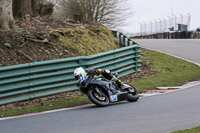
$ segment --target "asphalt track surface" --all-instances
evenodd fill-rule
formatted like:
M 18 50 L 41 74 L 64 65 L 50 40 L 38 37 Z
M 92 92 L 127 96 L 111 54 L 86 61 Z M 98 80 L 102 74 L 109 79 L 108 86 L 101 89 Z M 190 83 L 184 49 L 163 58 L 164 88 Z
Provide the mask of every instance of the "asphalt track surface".
M 167 53 L 183 58 L 200 64 L 200 39 L 151 39 L 141 40 L 137 39 L 139 40 L 133 40 L 137 43 L 141 45 L 141 47 L 146 48 L 148 48 L 161 51 Z
M 185 89 L 184 90 L 176 91 L 159 95 L 141 98 L 139 101 L 134 103 L 124 102 L 113 104 L 107 107 L 101 108 L 94 105 L 82 108 L 61 111 L 30 116 L 11 119 L 0 120 L 0 133 L 123 133 L 164 133 L 172 131 L 200 126 L 200 85 L 196 85 L 196 86 Z M 194 43 L 195 40 L 187 41 L 189 43 L 185 43 L 185 41 L 169 40 L 171 43 L 167 43 L 167 40 L 164 40 L 164 43 L 169 46 L 163 46 L 163 40 L 146 40 L 138 42 L 142 47 L 146 47 L 147 44 L 151 49 L 155 49 L 154 45 L 161 45 L 160 47 L 164 49 L 163 51 L 169 49 L 169 51 L 164 52 L 170 53 L 176 55 L 169 47 L 176 47 L 171 45 L 173 43 L 179 45 L 177 55 L 185 58 L 190 59 L 199 63 L 197 60 L 200 59 L 200 52 L 198 52 L 200 45 L 200 43 Z M 190 48 L 194 46 L 197 48 Z M 157 49 L 161 51 L 163 49 Z M 151 48 L 150 45 L 153 45 Z M 192 57 L 194 54 L 194 58 Z

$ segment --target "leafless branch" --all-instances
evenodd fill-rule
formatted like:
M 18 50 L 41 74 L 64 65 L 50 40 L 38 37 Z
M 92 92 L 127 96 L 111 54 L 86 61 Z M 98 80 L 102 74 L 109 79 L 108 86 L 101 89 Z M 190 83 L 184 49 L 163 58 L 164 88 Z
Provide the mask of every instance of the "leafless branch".
M 76 19 L 76 18 L 78 15 L 80 20 L 77 21 L 86 22 L 99 22 L 104 24 L 110 27 L 116 25 L 117 25 L 123 21 L 128 16 L 133 14 L 134 13 L 129 11 L 131 11 L 129 5 L 126 5 L 126 1 L 128 0 L 60 0 L 62 1 L 58 3 L 60 8 L 60 12 L 63 14 L 62 17 L 65 16 L 66 19 Z

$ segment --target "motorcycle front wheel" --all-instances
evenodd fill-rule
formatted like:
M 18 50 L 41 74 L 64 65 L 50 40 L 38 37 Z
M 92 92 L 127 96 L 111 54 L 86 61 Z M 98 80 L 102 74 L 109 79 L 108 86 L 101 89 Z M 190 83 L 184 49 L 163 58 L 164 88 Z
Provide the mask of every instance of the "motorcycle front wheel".
M 96 104 L 97 106 L 104 107 L 108 105 L 109 104 L 109 100 L 108 96 L 101 91 L 101 94 L 94 89 L 92 88 L 91 90 L 90 88 L 87 92 L 88 97 L 92 103 Z M 99 90 L 102 88 L 98 88 Z
M 130 85 L 131 87 L 128 92 L 128 97 L 127 101 L 132 102 L 136 102 L 139 98 L 139 93 L 136 88 L 129 84 L 128 83 L 129 87 Z

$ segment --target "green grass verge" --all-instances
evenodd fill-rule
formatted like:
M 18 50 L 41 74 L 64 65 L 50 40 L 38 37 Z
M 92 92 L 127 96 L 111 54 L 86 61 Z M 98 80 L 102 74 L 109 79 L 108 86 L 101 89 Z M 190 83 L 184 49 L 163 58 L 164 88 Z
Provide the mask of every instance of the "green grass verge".
M 130 83 L 134 86 L 141 92 L 144 90 L 154 89 L 157 87 L 162 86 L 166 87 L 167 86 L 178 86 L 183 84 L 189 81 L 199 78 L 200 74 L 200 67 L 192 63 L 190 63 L 181 59 L 176 58 L 166 54 L 158 52 L 146 50 L 142 50 L 142 58 L 148 60 L 148 64 L 152 64 L 154 68 L 158 71 L 155 75 L 148 76 L 141 79 L 137 79 Z
M 170 133 L 200 133 L 200 127 L 197 127 L 195 128 L 183 130 L 172 132 Z
M 180 85 L 188 81 L 192 80 L 196 78 L 200 75 L 200 67 L 198 67 L 198 66 L 180 59 L 175 58 L 171 56 L 162 53 L 146 50 L 142 50 L 142 58 L 148 60 L 148 64 L 144 64 L 144 66 L 146 66 L 150 64 L 152 64 L 154 68 L 159 71 L 154 75 L 148 76 L 131 82 L 140 92 L 144 90 L 153 89 L 159 86 L 173 86 Z M 3 111 L 0 111 L 0 117 L 4 117 L 23 114 L 30 113 L 38 112 L 57 109 L 64 108 L 91 103 L 88 99 L 86 95 L 82 96 L 72 98 L 68 98 L 57 100 L 53 100 L 48 102 L 44 104 L 40 104 L 28 107 L 24 107 L 20 109 L 15 109 Z
M 70 107 L 81 105 L 92 103 L 87 99 L 89 98 L 85 95 L 82 96 L 80 96 L 72 98 L 66 98 L 57 100 L 53 100 L 48 102 L 44 104 L 38 104 L 33 106 L 25 107 L 18 109 L 14 109 L 10 110 L 0 111 L 0 117 L 5 117 L 18 115 L 23 114 L 39 112 L 45 111 L 58 109 Z

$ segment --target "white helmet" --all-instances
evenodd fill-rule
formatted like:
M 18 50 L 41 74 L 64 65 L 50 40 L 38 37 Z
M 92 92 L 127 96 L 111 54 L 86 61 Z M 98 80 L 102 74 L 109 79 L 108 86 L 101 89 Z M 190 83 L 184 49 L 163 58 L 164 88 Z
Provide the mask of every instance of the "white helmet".
M 74 76 L 77 80 L 78 79 L 81 77 L 84 78 L 81 80 L 84 80 L 86 72 L 85 71 L 82 67 L 78 67 L 80 68 L 76 68 L 74 71 Z

